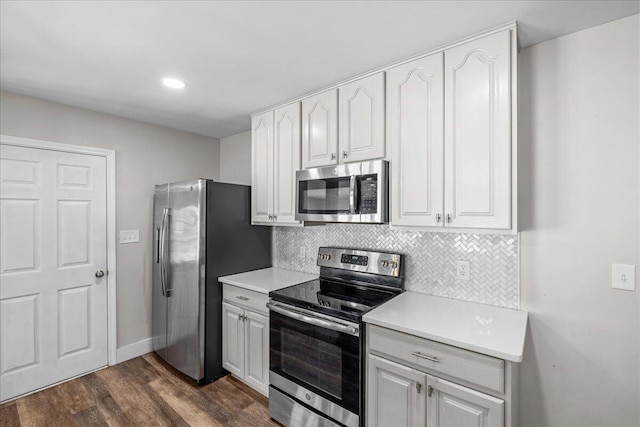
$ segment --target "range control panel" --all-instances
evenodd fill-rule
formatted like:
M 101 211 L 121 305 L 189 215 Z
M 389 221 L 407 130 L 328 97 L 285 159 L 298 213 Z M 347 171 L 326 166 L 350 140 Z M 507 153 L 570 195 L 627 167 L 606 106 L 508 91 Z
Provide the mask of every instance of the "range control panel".
M 344 248 L 326 247 L 320 247 L 318 251 L 317 262 L 317 266 L 357 271 L 389 276 L 398 277 L 402 274 L 402 254 L 382 252 L 364 251 Z

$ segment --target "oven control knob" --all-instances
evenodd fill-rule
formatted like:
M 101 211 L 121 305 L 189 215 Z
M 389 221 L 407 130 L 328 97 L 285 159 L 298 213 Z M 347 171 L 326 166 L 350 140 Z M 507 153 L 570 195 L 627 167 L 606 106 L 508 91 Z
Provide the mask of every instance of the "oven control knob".
M 391 261 L 390 264 L 391 268 L 393 269 L 397 268 L 398 264 L 397 262 L 393 261 Z
M 331 255 L 329 254 L 324 255 L 326 256 L 326 260 L 330 260 L 331 259 Z
M 389 266 L 389 262 L 387 260 L 383 260 L 381 263 L 381 264 L 383 268 L 387 268 Z

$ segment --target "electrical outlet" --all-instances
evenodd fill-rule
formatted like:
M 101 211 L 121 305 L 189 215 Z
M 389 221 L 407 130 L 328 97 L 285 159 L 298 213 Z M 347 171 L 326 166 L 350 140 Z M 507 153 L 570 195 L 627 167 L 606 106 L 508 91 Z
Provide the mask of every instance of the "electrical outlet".
M 135 243 L 139 242 L 139 230 L 121 230 L 120 233 L 120 244 Z
M 635 291 L 635 265 L 612 264 L 612 288 L 624 290 Z
M 299 249 L 299 258 L 304 259 L 306 256 L 306 250 L 305 246 L 300 246 Z
M 470 262 L 468 261 L 457 261 L 456 265 L 457 269 L 457 279 L 462 280 L 468 281 L 470 277 Z

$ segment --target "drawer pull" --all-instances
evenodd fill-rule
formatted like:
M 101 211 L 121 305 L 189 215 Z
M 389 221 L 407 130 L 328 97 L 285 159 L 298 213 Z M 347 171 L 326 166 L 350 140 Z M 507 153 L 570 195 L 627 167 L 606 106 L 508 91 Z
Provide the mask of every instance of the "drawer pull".
M 242 296 L 236 296 L 236 298 L 242 301 L 248 301 L 249 299 L 248 297 Z
M 437 363 L 439 362 L 438 358 L 421 354 L 420 352 L 412 352 L 411 354 L 417 357 L 425 359 Z

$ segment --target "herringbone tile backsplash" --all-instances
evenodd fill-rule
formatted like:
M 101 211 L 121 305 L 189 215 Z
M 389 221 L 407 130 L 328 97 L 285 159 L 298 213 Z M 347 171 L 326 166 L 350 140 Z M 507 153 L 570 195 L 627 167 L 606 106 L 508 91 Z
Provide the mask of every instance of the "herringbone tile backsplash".
M 319 269 L 316 265 L 316 257 L 319 246 L 334 246 L 398 252 L 405 254 L 405 288 L 413 291 L 511 308 L 519 308 L 518 265 L 518 237 L 505 235 L 462 234 L 393 229 L 387 225 L 330 224 L 303 228 L 285 227 L 275 227 L 273 243 L 273 263 L 276 267 L 318 274 Z M 456 279 L 456 264 L 458 260 L 470 261 L 470 280 L 464 281 Z M 305 246 L 306 258 L 300 258 L 300 246 Z

